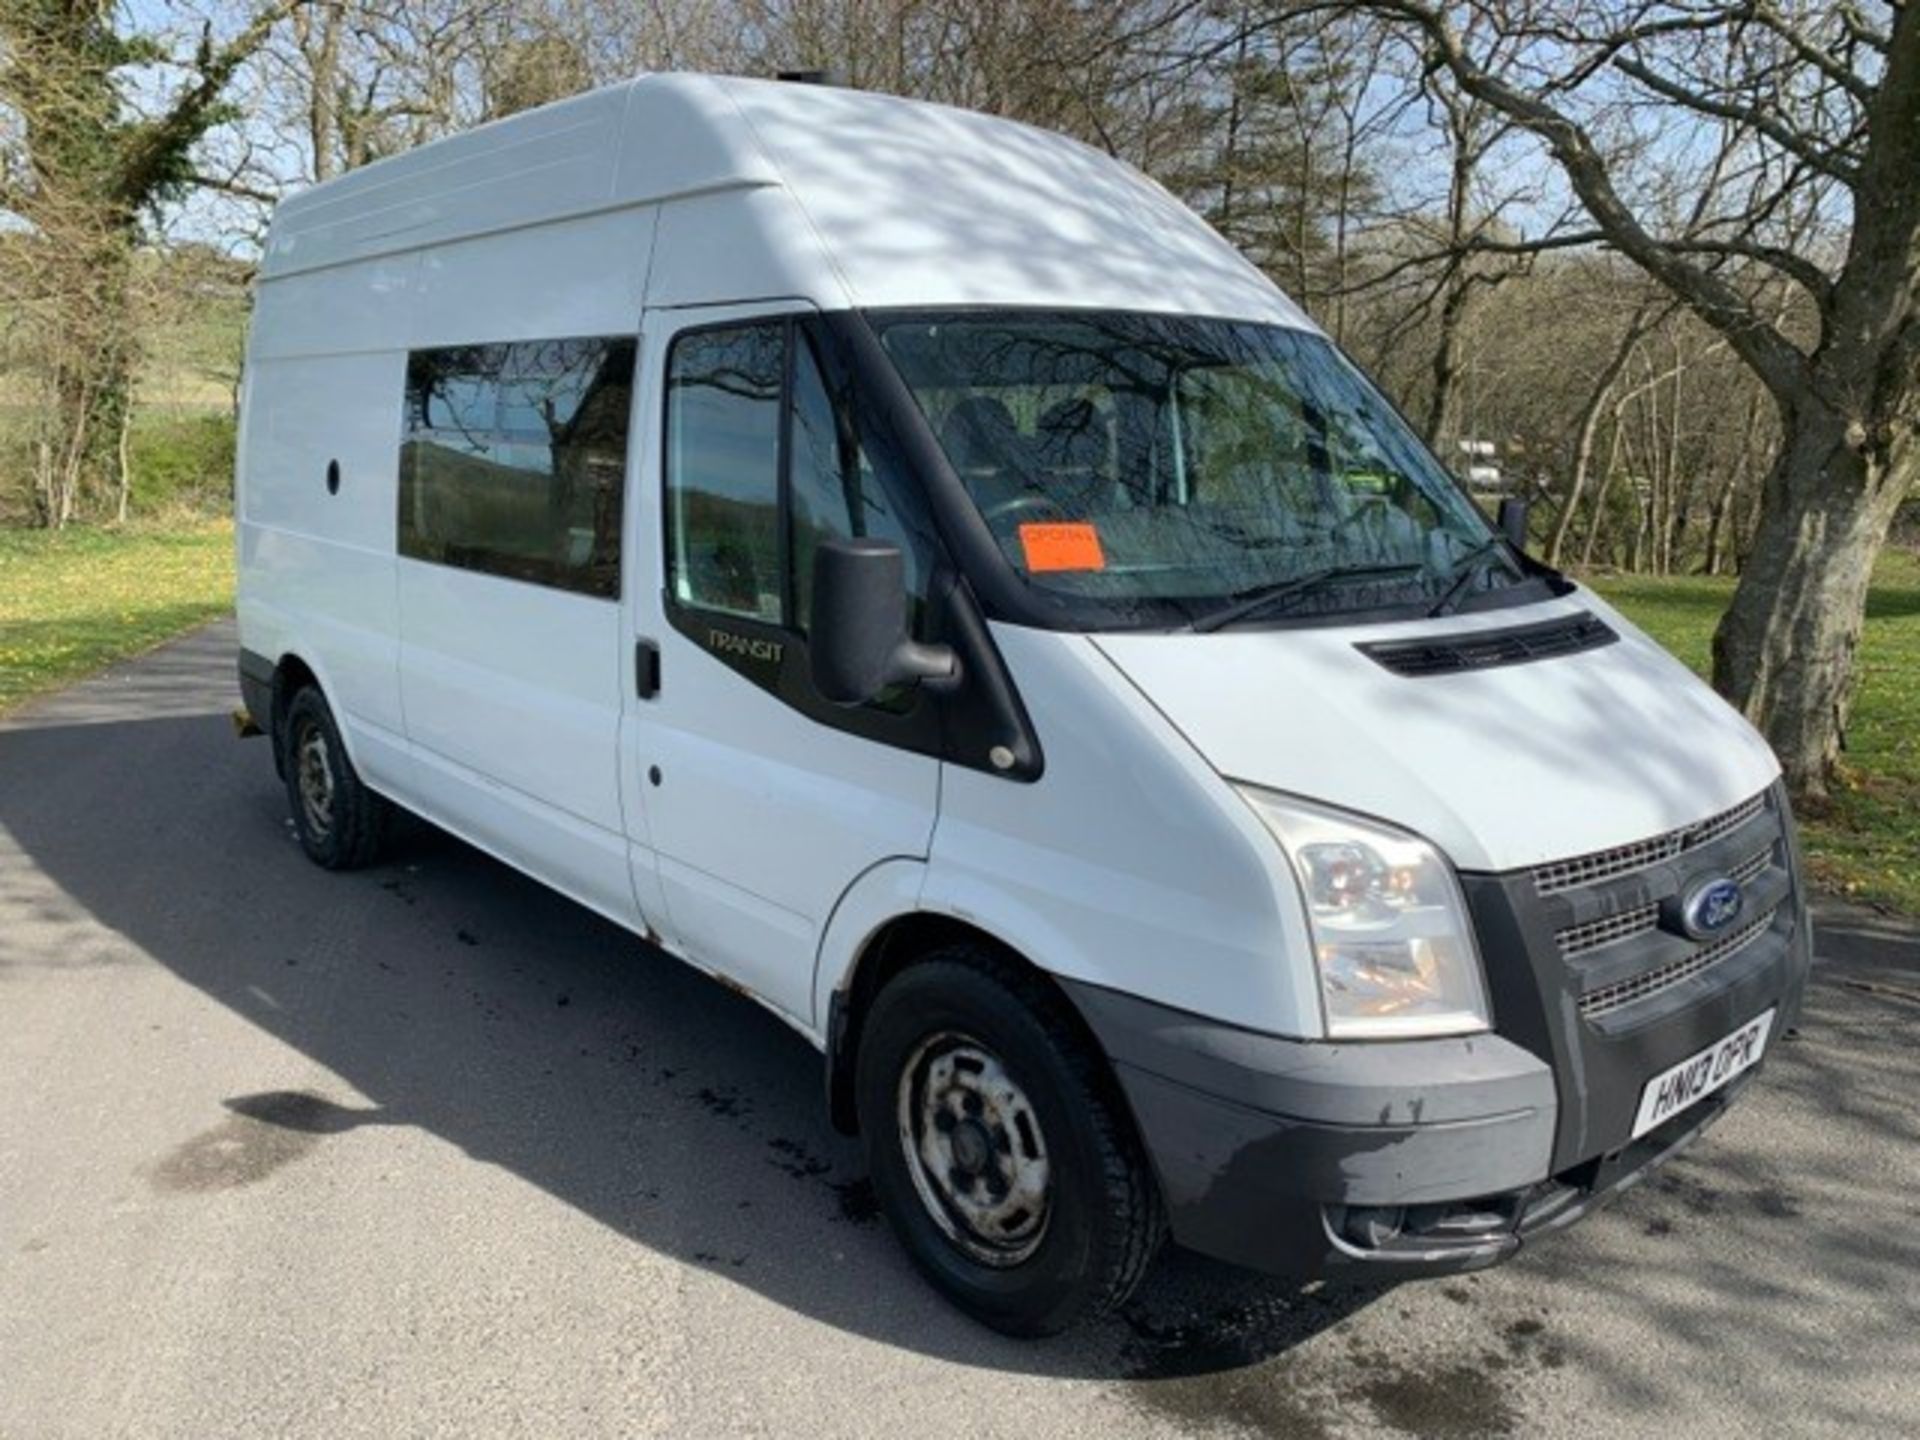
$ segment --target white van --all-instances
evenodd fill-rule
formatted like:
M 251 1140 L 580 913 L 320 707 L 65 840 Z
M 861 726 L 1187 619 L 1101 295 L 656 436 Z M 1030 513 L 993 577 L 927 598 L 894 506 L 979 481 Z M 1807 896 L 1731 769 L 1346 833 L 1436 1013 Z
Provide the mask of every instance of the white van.
M 1412 1277 L 1491 1265 L 1635 1179 L 1717 1117 L 1796 1016 L 1810 947 L 1790 819 L 1770 752 L 1740 717 L 1595 595 L 1532 560 L 1480 514 L 1379 393 L 1271 283 L 1161 188 L 1082 144 L 997 119 L 816 85 L 654 75 L 478 129 L 324 184 L 281 205 L 264 257 L 246 375 L 238 486 L 242 692 L 272 742 L 306 852 L 328 868 L 372 862 L 392 806 L 418 813 L 751 995 L 820 1047 L 833 1121 L 860 1134 L 890 1223 L 933 1284 L 988 1325 L 1042 1334 L 1125 1298 L 1164 1239 L 1272 1273 Z

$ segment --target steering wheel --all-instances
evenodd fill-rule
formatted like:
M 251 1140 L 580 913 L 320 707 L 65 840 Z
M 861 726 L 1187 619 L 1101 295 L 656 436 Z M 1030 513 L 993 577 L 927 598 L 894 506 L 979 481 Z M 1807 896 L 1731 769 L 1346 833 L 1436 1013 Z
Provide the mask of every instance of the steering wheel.
M 1048 511 L 1059 518 L 1065 518 L 1067 513 L 1064 507 L 1052 497 L 1033 493 L 1015 495 L 983 508 L 982 516 L 990 526 L 997 526 L 999 522 L 1027 511 Z

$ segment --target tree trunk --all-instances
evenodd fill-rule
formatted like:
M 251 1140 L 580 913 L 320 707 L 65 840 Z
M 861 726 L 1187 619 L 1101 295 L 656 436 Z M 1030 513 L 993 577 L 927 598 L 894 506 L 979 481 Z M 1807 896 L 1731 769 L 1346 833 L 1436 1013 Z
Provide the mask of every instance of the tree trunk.
M 1740 473 L 1737 469 L 1730 472 L 1710 504 L 1704 556 L 1701 573 L 1711 577 L 1722 574 L 1722 547 L 1723 533 L 1739 482 Z
M 130 405 L 122 408 L 118 432 L 117 452 L 118 474 L 118 491 L 116 509 L 116 522 L 124 526 L 129 517 L 131 480 L 130 439 L 132 412 Z
M 1686 510 L 1690 500 L 1690 488 L 1683 476 L 1682 425 L 1685 412 L 1683 393 L 1685 369 L 1679 341 L 1676 337 L 1672 404 L 1670 408 L 1669 440 L 1665 464 L 1666 479 L 1665 500 L 1659 539 L 1659 573 L 1664 576 L 1673 573 L 1675 559 L 1686 520 Z
M 1433 383 L 1425 418 L 1424 436 L 1430 448 L 1445 454 L 1444 442 L 1453 425 L 1461 368 L 1462 336 L 1473 284 L 1464 247 L 1470 229 L 1468 217 L 1478 153 L 1473 139 L 1473 115 L 1455 105 L 1448 105 L 1448 128 L 1453 149 L 1448 202 L 1448 238 L 1451 256 L 1442 282 L 1443 294 L 1438 320 L 1439 332 L 1431 364 Z
M 1762 399 L 1757 391 L 1749 397 L 1741 448 L 1712 504 L 1703 572 L 1711 577 L 1723 574 L 1723 558 L 1728 551 L 1737 556 L 1739 550 L 1738 497 L 1742 484 L 1752 472 L 1752 458 Z
M 1816 802 L 1825 801 L 1844 746 L 1853 688 L 1854 663 L 1873 565 L 1896 511 L 1920 467 L 1920 443 L 1908 432 L 1883 448 L 1849 444 L 1849 422 L 1813 400 L 1782 412 L 1782 444 L 1765 483 L 1766 498 L 1746 566 L 1713 642 L 1715 686 L 1758 725 L 1779 758 L 1795 796 Z
M 1608 456 L 1594 500 L 1591 514 L 1583 545 L 1580 566 L 1583 571 L 1591 568 L 1597 542 L 1606 514 L 1606 506 L 1619 465 L 1623 439 L 1620 406 L 1616 405 L 1612 417 L 1613 427 Z
M 1597 378 L 1579 415 L 1572 471 L 1565 503 L 1557 517 L 1543 557 L 1546 564 L 1557 567 L 1587 482 L 1603 410 L 1642 333 L 1647 306 L 1643 304 L 1629 323 L 1608 363 Z
M 1425 438 L 1430 448 L 1446 455 L 1445 440 L 1448 432 L 1454 428 L 1461 369 L 1462 329 L 1469 303 L 1470 283 L 1464 275 L 1456 274 L 1448 278 L 1439 318 L 1439 332 L 1432 360 L 1432 386 L 1424 421 Z

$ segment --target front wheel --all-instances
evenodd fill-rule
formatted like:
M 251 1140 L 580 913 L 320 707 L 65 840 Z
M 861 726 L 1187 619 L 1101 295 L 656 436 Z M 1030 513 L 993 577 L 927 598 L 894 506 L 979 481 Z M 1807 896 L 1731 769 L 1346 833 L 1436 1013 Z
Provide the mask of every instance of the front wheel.
M 886 985 L 876 999 L 858 1050 L 857 1101 L 871 1175 L 883 1207 L 916 1266 L 959 1308 L 998 1331 L 1025 1336 L 1051 1334 L 1124 1303 L 1147 1271 L 1165 1230 L 1158 1191 L 1114 1083 L 1060 1000 L 1040 980 L 985 947 L 957 946 L 916 964 Z
M 327 703 L 316 687 L 301 688 L 288 705 L 282 729 L 283 769 L 297 836 L 308 858 L 328 869 L 354 869 L 371 864 L 378 858 L 391 820 L 391 804 L 363 784 L 352 766 Z

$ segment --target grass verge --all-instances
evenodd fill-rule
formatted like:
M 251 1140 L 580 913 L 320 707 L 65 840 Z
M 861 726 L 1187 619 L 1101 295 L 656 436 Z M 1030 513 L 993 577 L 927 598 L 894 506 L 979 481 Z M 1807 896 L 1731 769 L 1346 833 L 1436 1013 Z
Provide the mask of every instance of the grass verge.
M 1847 741 L 1845 781 L 1822 811 L 1799 814 L 1803 842 L 1815 877 L 1824 888 L 1847 897 L 1920 914 L 1920 555 L 1889 549 L 1877 568 L 1858 658 L 1859 684 Z M 1593 585 L 1687 664 L 1707 674 L 1712 633 L 1732 591 L 1731 579 L 1619 577 L 1594 578 Z
M 233 601 L 233 540 L 230 522 L 210 521 L 163 529 L 136 527 L 119 530 L 75 528 L 60 532 L 0 530 L 0 714 L 31 697 L 91 673 L 229 610 Z

